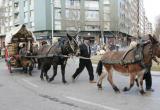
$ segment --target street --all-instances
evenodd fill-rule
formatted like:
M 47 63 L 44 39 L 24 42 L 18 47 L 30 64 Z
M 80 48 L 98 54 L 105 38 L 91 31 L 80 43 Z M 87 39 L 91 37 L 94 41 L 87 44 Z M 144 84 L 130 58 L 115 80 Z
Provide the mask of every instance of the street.
M 159 110 L 160 98 L 160 75 L 153 74 L 153 86 L 154 92 L 148 92 L 143 96 L 140 94 L 136 85 L 128 92 L 124 92 L 122 91 L 124 87 L 129 85 L 129 77 L 123 76 L 119 74 L 114 74 L 114 80 L 117 85 L 122 92 L 118 94 L 115 93 L 110 85 L 106 79 L 104 80 L 103 85 L 104 90 L 98 90 L 96 84 L 89 83 L 89 78 L 86 69 L 81 74 L 73 84 L 71 77 L 74 72 L 78 66 L 78 59 L 74 58 L 75 59 L 69 59 L 66 68 L 66 79 L 68 82 L 67 84 L 63 84 L 61 80 L 61 75 L 60 68 L 58 69 L 58 73 L 53 82 L 49 83 L 46 81 L 41 81 L 40 77 L 40 71 L 35 68 L 33 72 L 33 76 L 29 76 L 28 74 L 22 73 L 22 69 L 15 69 L 11 75 L 8 71 L 3 59 L 0 60 L 0 110 Z M 95 72 L 96 65 L 92 65 L 94 66 L 94 72 L 95 78 L 97 81 L 97 76 Z M 50 76 L 52 73 L 52 69 L 50 69 L 49 74 Z

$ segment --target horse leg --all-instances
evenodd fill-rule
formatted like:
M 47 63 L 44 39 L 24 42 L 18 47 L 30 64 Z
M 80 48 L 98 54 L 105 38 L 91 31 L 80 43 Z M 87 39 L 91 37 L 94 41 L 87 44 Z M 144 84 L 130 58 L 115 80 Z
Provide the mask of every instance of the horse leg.
M 43 74 L 44 72 L 42 68 L 41 73 L 40 77 L 42 81 L 43 79 L 44 81 Z
M 38 70 L 42 69 L 41 68 L 41 61 L 44 61 L 40 59 L 37 59 L 38 66 Z
M 136 76 L 135 81 L 138 88 L 139 86 L 139 84 L 137 76 Z
M 143 86 L 143 78 L 144 74 L 142 74 L 139 76 L 140 88 L 140 92 L 143 96 L 145 94 Z
M 113 72 L 110 70 L 112 69 L 108 70 L 108 78 L 107 78 L 112 87 L 116 93 L 120 93 L 120 91 L 117 86 L 113 83 L 112 74 Z
M 128 87 L 126 87 L 122 90 L 125 92 L 130 90 L 134 85 L 135 76 L 134 73 L 132 74 L 130 74 L 130 86 Z
M 106 77 L 107 73 L 105 72 L 103 72 L 100 76 L 98 80 L 97 85 L 98 89 L 102 89 L 102 82 L 105 77 Z
M 53 65 L 53 75 L 49 80 L 49 82 L 53 81 L 55 77 L 57 74 L 57 69 L 58 65 Z
M 64 84 L 68 82 L 65 80 L 65 70 L 66 64 L 62 64 L 61 67 L 62 79 L 62 81 Z
M 33 69 L 34 65 L 33 66 L 33 61 L 31 60 L 29 64 L 29 75 L 32 76 L 32 73 L 31 73 Z

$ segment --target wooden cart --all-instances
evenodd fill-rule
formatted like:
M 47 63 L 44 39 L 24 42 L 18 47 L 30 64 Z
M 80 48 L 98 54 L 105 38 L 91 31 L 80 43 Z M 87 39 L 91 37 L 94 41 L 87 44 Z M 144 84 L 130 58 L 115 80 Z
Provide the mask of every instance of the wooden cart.
M 21 25 L 17 27 L 16 27 L 9 33 L 7 35 L 5 39 L 6 50 L 5 51 L 5 57 L 9 72 L 12 73 L 12 68 L 21 68 L 22 66 L 20 62 L 21 60 L 21 56 L 20 58 L 19 51 L 20 49 L 19 44 L 22 43 L 26 44 L 28 52 L 29 51 L 31 50 L 31 43 L 36 41 L 36 40 L 32 32 L 28 29 L 27 29 L 25 25 Z

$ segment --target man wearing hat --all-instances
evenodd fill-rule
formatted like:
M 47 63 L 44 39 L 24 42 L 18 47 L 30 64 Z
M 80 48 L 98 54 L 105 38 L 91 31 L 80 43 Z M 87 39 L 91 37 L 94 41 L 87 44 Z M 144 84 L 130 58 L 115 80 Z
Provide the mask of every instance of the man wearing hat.
M 84 43 L 83 43 L 79 46 L 80 50 L 80 54 L 81 58 L 79 60 L 79 66 L 76 71 L 72 76 L 73 81 L 75 81 L 75 80 L 77 77 L 84 69 L 86 66 L 89 76 L 90 83 L 96 83 L 96 81 L 94 79 L 93 68 L 92 63 L 90 58 L 91 54 L 91 49 L 89 43 L 90 43 L 89 39 L 84 39 Z

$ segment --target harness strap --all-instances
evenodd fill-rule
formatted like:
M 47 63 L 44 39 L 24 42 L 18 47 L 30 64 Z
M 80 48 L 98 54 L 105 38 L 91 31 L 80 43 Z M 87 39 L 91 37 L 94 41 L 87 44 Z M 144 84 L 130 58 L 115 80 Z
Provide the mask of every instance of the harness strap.
M 124 53 L 124 54 L 121 59 L 120 63 L 123 64 L 124 64 L 124 60 L 129 52 L 133 50 L 133 48 L 130 49 Z

